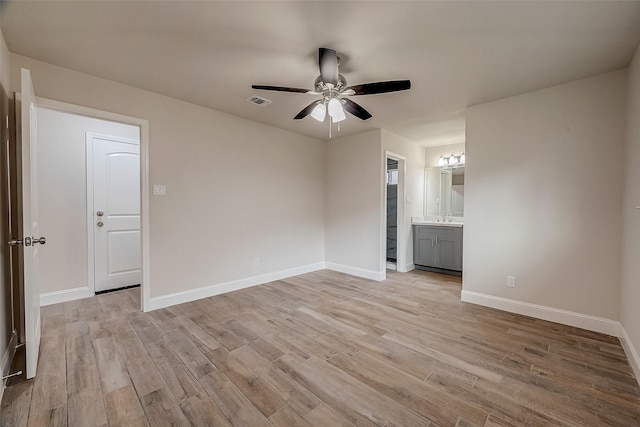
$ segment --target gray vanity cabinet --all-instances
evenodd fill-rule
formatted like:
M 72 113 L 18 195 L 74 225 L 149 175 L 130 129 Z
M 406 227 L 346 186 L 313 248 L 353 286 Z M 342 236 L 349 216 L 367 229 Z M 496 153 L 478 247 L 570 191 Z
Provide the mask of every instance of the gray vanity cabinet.
M 416 268 L 437 271 L 459 275 L 462 270 L 462 227 L 435 226 L 423 225 L 413 225 L 414 241 L 414 263 Z

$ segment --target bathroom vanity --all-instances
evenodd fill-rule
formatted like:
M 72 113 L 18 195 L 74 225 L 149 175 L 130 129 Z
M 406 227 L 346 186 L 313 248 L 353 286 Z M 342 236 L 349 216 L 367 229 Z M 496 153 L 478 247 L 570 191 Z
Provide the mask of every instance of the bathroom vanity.
M 464 165 L 431 167 L 425 169 L 425 196 L 424 217 L 416 217 L 412 219 L 414 259 L 414 264 L 417 269 L 432 271 L 459 276 L 462 274 L 464 196 Z
M 414 257 L 414 264 L 417 269 L 444 273 L 458 276 L 462 276 L 463 231 L 463 227 L 462 223 L 441 222 L 427 221 L 414 221 L 413 227 Z

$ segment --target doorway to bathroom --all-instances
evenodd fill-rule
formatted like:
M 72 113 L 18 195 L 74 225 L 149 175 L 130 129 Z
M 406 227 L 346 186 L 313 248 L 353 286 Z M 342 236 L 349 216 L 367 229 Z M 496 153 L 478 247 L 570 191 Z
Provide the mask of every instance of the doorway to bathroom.
M 391 158 L 387 158 L 386 161 L 386 247 L 386 265 L 387 269 L 396 270 L 397 266 L 398 234 L 398 179 L 399 175 L 398 164 L 398 160 Z

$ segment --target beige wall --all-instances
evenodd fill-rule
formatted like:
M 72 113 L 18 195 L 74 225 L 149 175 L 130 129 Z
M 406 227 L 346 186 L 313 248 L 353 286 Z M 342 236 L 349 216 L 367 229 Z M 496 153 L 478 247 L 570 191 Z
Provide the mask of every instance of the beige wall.
M 322 262 L 324 257 L 325 168 L 325 144 L 320 141 L 205 108 L 20 56 L 11 53 L 12 77 L 23 67 L 31 69 L 36 94 L 42 97 L 149 120 L 150 184 L 166 184 L 167 197 L 150 196 L 150 262 L 151 298 Z M 260 258 L 260 265 L 254 266 L 254 258 Z
M 636 208 L 640 205 L 640 123 L 639 119 L 640 115 L 640 46 L 636 51 L 629 70 L 627 104 L 627 127 L 625 159 L 624 192 L 622 213 L 623 227 L 622 271 L 620 297 L 620 320 L 636 350 L 640 352 L 640 261 L 640 209 Z
M 140 127 L 80 116 L 41 108 L 38 111 L 38 163 L 39 217 L 41 234 L 47 237 L 47 245 L 40 253 L 41 285 L 41 293 L 46 293 L 88 286 L 88 266 L 86 150 L 86 132 L 132 139 L 139 141 Z
M 382 183 L 384 172 L 381 129 L 332 140 L 328 143 L 326 161 L 326 241 L 325 258 L 328 263 L 348 267 L 352 273 L 358 272 L 372 277 L 384 274 L 385 268 L 381 261 L 381 224 L 383 205 Z
M 439 166 L 438 161 L 439 163 L 440 155 L 449 157 L 452 153 L 457 156 L 461 154 L 465 151 L 465 144 L 463 141 L 462 143 L 452 144 L 425 148 L 425 166 L 430 167 Z
M 402 156 L 406 158 L 405 194 L 410 197 L 408 202 L 405 197 L 404 204 L 405 211 L 404 218 L 404 230 L 398 230 L 398 234 L 403 233 L 405 238 L 406 246 L 405 252 L 406 256 L 404 260 L 398 260 L 398 264 L 402 263 L 405 271 L 413 265 L 413 241 L 411 229 L 411 216 L 423 216 L 424 194 L 424 148 L 413 142 L 385 130 L 382 130 L 382 136 L 383 156 L 385 151 L 389 151 Z
M 467 111 L 466 136 L 464 266 L 464 290 L 611 319 L 618 319 L 621 243 L 621 227 L 622 171 L 625 111 L 626 71 L 622 70 L 473 107 Z M 506 275 L 516 275 L 516 288 L 505 287 Z

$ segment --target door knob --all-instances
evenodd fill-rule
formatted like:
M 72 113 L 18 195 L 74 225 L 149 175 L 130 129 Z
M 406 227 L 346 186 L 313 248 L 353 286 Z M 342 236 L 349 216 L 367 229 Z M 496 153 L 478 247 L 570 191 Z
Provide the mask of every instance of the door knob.
M 99 209 L 96 213 L 97 216 L 103 216 L 104 214 L 104 212 L 100 210 Z
M 97 223 L 98 228 L 99 227 L 102 227 L 104 225 L 103 222 L 102 223 L 101 221 Z
M 9 246 L 15 247 L 13 246 L 23 245 L 27 247 L 37 244 L 41 244 L 44 245 L 46 242 L 46 238 L 44 237 L 37 238 L 25 237 L 24 240 L 20 239 L 13 239 L 8 242 Z

